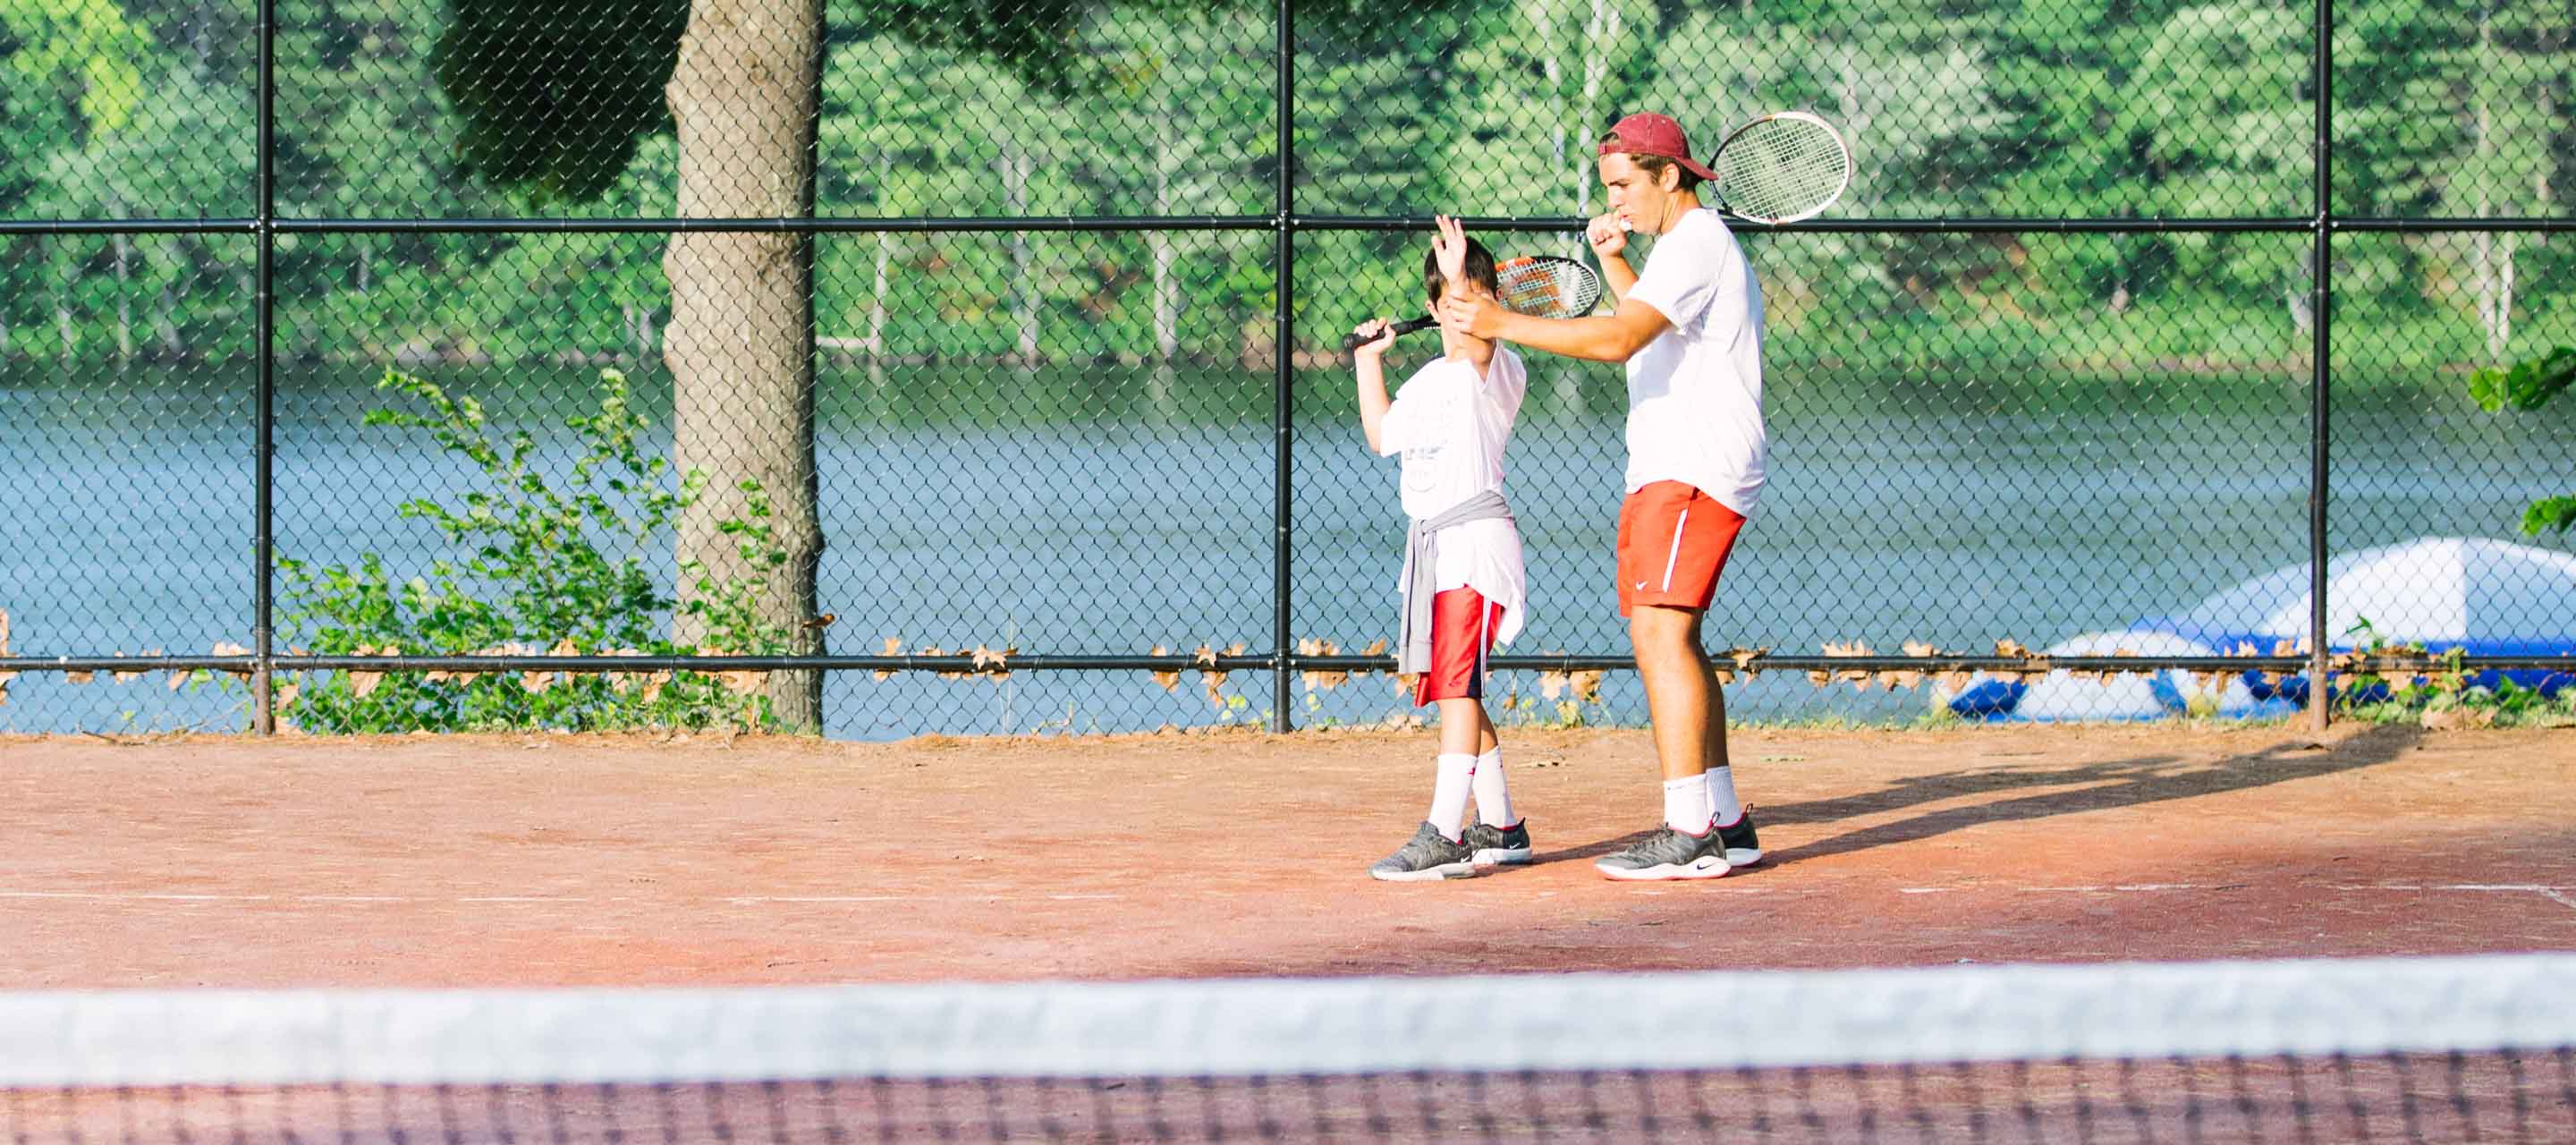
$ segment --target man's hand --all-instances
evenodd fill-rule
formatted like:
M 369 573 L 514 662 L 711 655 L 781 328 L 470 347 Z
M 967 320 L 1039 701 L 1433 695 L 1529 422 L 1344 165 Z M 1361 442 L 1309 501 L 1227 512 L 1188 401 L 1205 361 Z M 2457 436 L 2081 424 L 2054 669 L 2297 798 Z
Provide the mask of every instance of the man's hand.
M 1598 257 L 1605 262 L 1623 256 L 1629 233 L 1613 213 L 1606 213 L 1592 219 L 1587 228 L 1587 240 Z
M 1467 292 L 1453 292 L 1443 296 L 1439 311 L 1440 324 L 1443 328 L 1485 339 L 1497 336 L 1504 311 L 1487 297 Z
M 1393 344 L 1394 338 L 1390 323 L 1383 317 L 1362 323 L 1354 328 L 1352 333 L 1370 339 L 1352 350 L 1354 357 L 1374 359 L 1379 357 Z

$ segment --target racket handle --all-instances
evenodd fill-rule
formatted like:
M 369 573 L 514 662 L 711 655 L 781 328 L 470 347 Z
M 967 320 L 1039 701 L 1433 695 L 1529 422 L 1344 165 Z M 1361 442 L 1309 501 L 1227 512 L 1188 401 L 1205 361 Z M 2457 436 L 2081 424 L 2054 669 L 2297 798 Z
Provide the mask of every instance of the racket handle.
M 1430 315 L 1392 324 L 1391 330 L 1394 335 L 1400 336 L 1437 325 L 1438 320 Z M 1346 354 L 1373 340 L 1355 333 L 1345 337 L 1341 348 Z

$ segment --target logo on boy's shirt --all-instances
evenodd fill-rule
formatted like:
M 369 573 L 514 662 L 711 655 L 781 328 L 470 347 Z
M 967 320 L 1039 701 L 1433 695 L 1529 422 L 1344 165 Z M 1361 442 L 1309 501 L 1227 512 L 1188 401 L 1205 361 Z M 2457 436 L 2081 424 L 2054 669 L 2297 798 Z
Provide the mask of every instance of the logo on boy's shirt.
M 1446 446 L 1442 445 L 1427 445 L 1407 448 L 1401 452 L 1405 482 L 1410 489 L 1429 489 L 1437 480 L 1436 468 Z

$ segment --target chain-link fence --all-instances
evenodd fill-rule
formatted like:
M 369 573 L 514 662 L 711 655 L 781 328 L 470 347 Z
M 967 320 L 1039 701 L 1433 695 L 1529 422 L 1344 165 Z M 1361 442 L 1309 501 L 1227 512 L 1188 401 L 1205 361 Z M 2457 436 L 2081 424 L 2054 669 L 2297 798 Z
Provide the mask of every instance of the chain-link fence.
M 1340 335 L 1366 316 L 1416 312 L 1429 214 L 1457 212 L 1499 253 L 1580 253 L 1579 219 L 1602 208 L 1591 141 L 1623 111 L 1671 110 L 1703 149 L 1755 112 L 1807 107 L 1839 125 L 1859 157 L 1852 191 L 1822 220 L 1740 232 L 1764 289 L 1772 483 L 1706 626 L 1731 669 L 1737 718 L 2239 714 L 2289 711 L 2331 655 L 2384 642 L 2476 653 L 2463 667 L 2543 667 L 2576 647 L 2576 559 L 2564 534 L 2518 535 L 2525 504 L 2576 489 L 2576 402 L 2492 415 L 2470 399 L 2468 373 L 2576 342 L 2576 57 L 2561 4 L 1662 4 L 1625 0 L 1409 5 L 1062 3 L 944 7 L 903 0 L 0 0 L 0 728 L 623 726 L 734 720 L 749 696 L 837 736 L 1378 722 L 1410 711 L 1387 675 L 1401 522 L 1392 468 L 1363 449 Z M 1499 661 L 1505 721 L 1642 719 L 1609 583 L 1626 403 L 1619 368 L 1535 355 L 1509 462 L 1533 585 L 1528 629 Z M 2165 667 L 2105 685 L 2044 670 Z M 1427 334 L 1391 355 L 1394 378 L 1438 350 Z

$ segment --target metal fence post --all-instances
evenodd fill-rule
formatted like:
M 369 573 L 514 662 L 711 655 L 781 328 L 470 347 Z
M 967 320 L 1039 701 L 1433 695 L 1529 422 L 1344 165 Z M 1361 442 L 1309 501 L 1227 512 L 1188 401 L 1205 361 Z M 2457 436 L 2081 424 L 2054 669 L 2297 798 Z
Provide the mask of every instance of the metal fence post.
M 2312 257 L 2312 326 L 2311 477 L 2309 547 L 2311 568 L 2311 644 L 2309 669 L 2309 729 L 2323 733 L 2329 724 L 2328 665 L 2328 501 L 2330 485 L 2331 307 L 2333 205 L 2332 200 L 2332 0 L 2317 0 L 2314 34 L 2314 99 Z
M 1291 713 L 1293 636 L 1291 552 L 1291 490 L 1293 451 L 1294 321 L 1294 279 L 1293 182 L 1294 176 L 1293 59 L 1294 49 L 1293 0 L 1279 0 L 1276 11 L 1276 136 L 1274 354 L 1274 451 L 1275 457 L 1274 606 L 1273 661 L 1275 665 L 1272 732 L 1293 730 Z
M 254 302 L 255 346 L 254 546 L 255 552 L 253 668 L 251 691 L 253 731 L 265 736 L 275 732 L 273 677 L 274 663 L 273 537 L 275 229 L 275 0 L 258 0 L 255 244 L 256 296 Z

